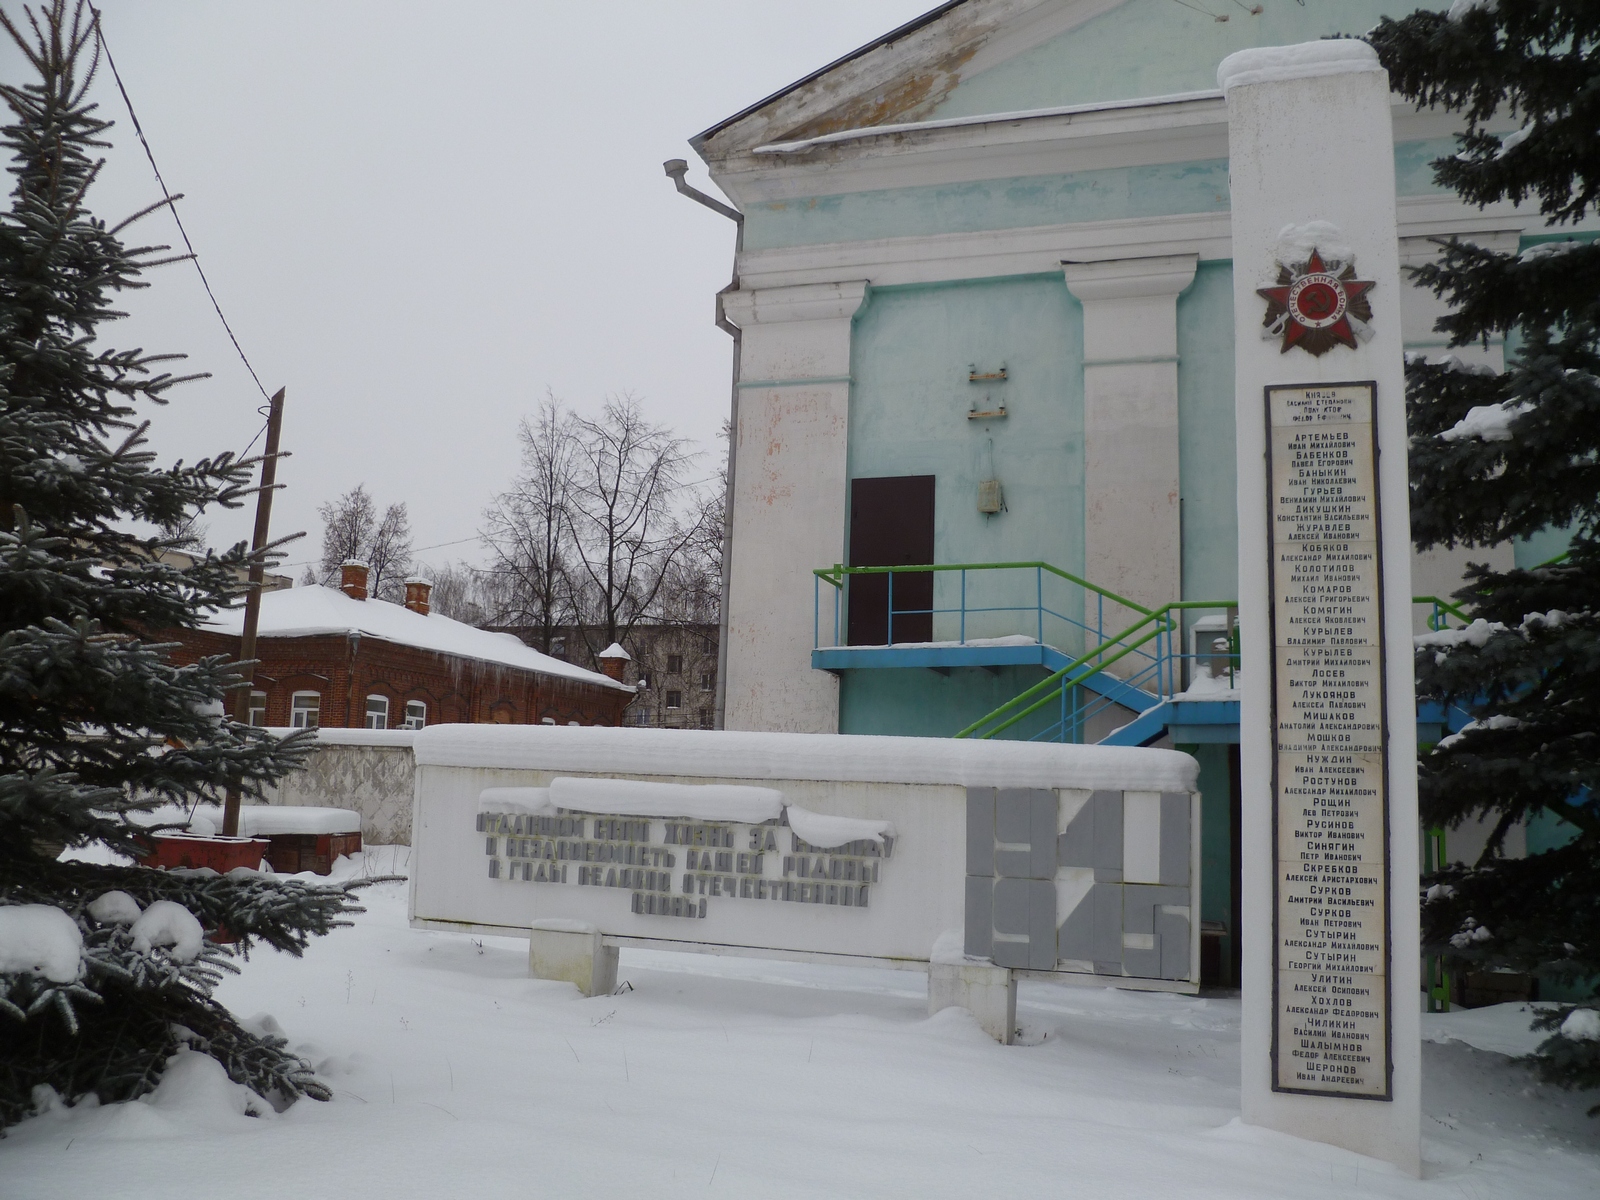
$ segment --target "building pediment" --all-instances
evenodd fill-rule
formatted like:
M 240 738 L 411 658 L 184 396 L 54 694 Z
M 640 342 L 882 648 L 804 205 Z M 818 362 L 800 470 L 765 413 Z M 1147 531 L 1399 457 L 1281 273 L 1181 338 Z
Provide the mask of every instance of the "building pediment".
M 1389 0 L 1340 0 L 1339 4 L 1303 5 L 1292 0 L 1206 0 L 1194 6 L 1167 0 L 955 0 L 925 14 L 699 134 L 690 142 L 736 202 L 818 193 L 811 185 L 773 184 L 772 175 L 796 166 L 821 168 L 820 175 L 852 175 L 849 164 L 862 158 L 919 157 L 930 151 L 965 158 L 998 140 L 1015 145 L 997 150 L 1001 158 L 1014 158 L 1024 143 L 1052 142 L 1071 124 L 1071 139 L 1170 139 L 1173 125 L 1186 142 L 1205 129 L 1206 142 L 1224 140 L 1220 93 L 1215 90 L 1215 67 L 1228 53 L 1251 46 L 1292 43 L 1365 29 L 1376 21 Z M 849 187 L 897 186 L 900 180 L 891 174 L 836 181 Z M 1023 175 L 1057 170 L 1056 164 L 1033 170 L 1008 163 L 994 166 Z M 1215 153 L 1215 146 L 1190 145 L 1182 154 Z M 1211 102 L 1173 106 L 1174 100 Z M 986 170 L 972 162 L 966 172 Z
M 724 160 L 771 142 L 809 138 L 837 131 L 916 120 L 933 111 L 961 82 L 1120 4 L 1124 0 L 951 0 L 693 137 L 690 144 L 709 162 Z

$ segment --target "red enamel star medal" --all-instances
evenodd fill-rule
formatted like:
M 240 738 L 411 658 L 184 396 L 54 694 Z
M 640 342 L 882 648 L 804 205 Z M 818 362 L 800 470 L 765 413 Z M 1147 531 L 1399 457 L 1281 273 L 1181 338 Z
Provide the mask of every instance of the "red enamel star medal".
M 1367 335 L 1366 324 L 1373 316 L 1367 293 L 1375 282 L 1357 280 L 1352 262 L 1336 274 L 1327 268 L 1318 250 L 1314 249 L 1305 264 L 1280 265 L 1277 285 L 1256 289 L 1268 302 L 1263 324 L 1267 337 L 1282 335 L 1281 353 L 1297 345 L 1314 356 L 1322 355 L 1339 343 L 1355 349 L 1358 331 Z

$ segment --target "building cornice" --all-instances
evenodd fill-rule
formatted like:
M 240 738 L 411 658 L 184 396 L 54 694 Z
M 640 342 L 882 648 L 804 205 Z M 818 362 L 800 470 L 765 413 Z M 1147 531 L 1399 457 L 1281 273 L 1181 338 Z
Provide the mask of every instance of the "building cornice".
M 741 290 L 724 294 L 725 311 L 729 320 L 742 329 L 754 325 L 798 321 L 851 319 L 863 303 L 868 285 L 865 280 L 833 281 L 795 285 L 749 286 L 747 281 L 741 280 Z
M 755 291 L 832 283 L 841 280 L 866 280 L 878 287 L 1059 272 L 1063 263 L 1194 254 L 1202 261 L 1231 259 L 1231 215 L 1217 212 L 818 244 L 743 252 L 738 263 L 742 288 Z M 1545 228 L 1537 212 L 1503 203 L 1481 209 L 1464 204 L 1452 194 L 1398 198 L 1399 225 L 1402 238 L 1519 234 Z M 1592 218 L 1576 228 L 1600 230 L 1600 219 Z
M 1220 92 L 1196 92 L 1146 99 L 850 129 L 796 142 L 770 144 L 711 162 L 712 179 L 744 211 L 757 204 L 901 188 L 1066 174 L 1081 171 L 1221 160 L 1227 158 L 1227 110 Z M 1405 143 L 1450 136 L 1462 127 L 1454 115 L 1433 111 L 1419 112 L 1397 96 L 1392 103 L 1396 142 Z

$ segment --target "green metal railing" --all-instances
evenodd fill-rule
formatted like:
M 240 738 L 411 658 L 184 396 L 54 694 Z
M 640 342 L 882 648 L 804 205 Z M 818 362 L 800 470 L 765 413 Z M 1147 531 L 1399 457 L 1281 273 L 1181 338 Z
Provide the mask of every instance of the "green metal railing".
M 1137 688 L 1150 681 L 1156 685 L 1152 690 L 1157 696 L 1169 696 L 1181 692 L 1181 662 L 1191 656 L 1173 648 L 1174 637 L 1183 635 L 1182 612 L 1204 609 L 1231 611 L 1237 604 L 1232 601 L 1177 601 L 1149 611 L 1133 623 L 1083 654 L 990 713 L 955 734 L 959 738 L 990 739 L 1054 704 L 1069 704 L 1068 690 L 1079 688 L 1089 678 L 1155 642 L 1152 667 L 1118 678 Z M 1236 635 L 1230 630 L 1230 673 L 1238 667 Z
M 1447 623 L 1449 617 L 1454 617 L 1465 625 L 1470 623 L 1470 618 L 1455 604 L 1434 596 L 1413 597 L 1413 604 L 1430 604 L 1433 610 L 1426 619 L 1430 630 L 1441 631 L 1449 627 Z

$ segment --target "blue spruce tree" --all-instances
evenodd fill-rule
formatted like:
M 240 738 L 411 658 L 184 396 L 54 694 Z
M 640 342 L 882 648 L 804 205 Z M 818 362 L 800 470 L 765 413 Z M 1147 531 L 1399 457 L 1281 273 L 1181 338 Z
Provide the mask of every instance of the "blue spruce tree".
M 309 735 L 280 739 L 223 718 L 224 699 L 241 683 L 235 665 L 216 657 L 183 668 L 170 663 L 157 632 L 198 626 L 207 610 L 240 602 L 244 545 L 180 568 L 161 560 L 173 537 L 139 536 L 130 529 L 181 530 L 208 505 L 236 506 L 251 495 L 254 461 L 225 454 L 190 464 L 158 465 L 137 412 L 183 381 L 163 369 L 175 356 L 103 348 L 96 338 L 118 294 L 135 288 L 166 247 L 132 248 L 93 214 L 86 205 L 109 125 L 86 98 L 97 62 L 94 24 L 84 4 L 55 3 L 0 21 L 38 78 L 24 85 L 0 84 L 10 122 L 1 133 L 14 183 L 8 210 L 0 214 L 0 1128 L 28 1114 L 41 1085 L 70 1100 L 92 1093 L 104 1101 L 132 1098 L 153 1088 L 170 1056 L 185 1045 L 213 1054 L 235 1080 L 278 1102 L 328 1094 L 279 1038 L 252 1035 L 211 995 L 215 984 L 257 942 L 296 954 L 353 908 L 348 890 L 250 873 L 181 872 L 60 860 L 62 849 L 102 846 L 133 859 L 145 851 L 134 816 L 164 804 L 218 798 L 230 787 L 254 795 L 304 761 Z
M 1398 92 L 1417 103 L 1464 114 L 1468 127 L 1457 154 L 1434 162 L 1435 178 L 1473 204 L 1533 201 L 1557 232 L 1521 253 L 1502 253 L 1453 241 L 1419 276 L 1455 310 L 1438 324 L 1456 346 L 1508 335 L 1519 345 L 1503 373 L 1467 371 L 1456 362 L 1411 360 L 1407 368 L 1413 538 L 1418 546 L 1486 546 L 1553 528 L 1571 530 L 1570 552 L 1560 562 L 1502 573 L 1474 566 L 1459 597 L 1473 622 L 1468 629 L 1424 639 L 1417 661 L 1420 694 L 1461 706 L 1476 719 L 1420 760 L 1420 798 L 1425 823 L 1447 826 L 1484 818 L 1493 828 L 1479 861 L 1431 876 L 1423 913 L 1425 947 L 1466 969 L 1512 968 L 1559 984 L 1582 985 L 1600 975 L 1600 612 L 1600 243 L 1558 231 L 1584 217 L 1600 197 L 1600 14 L 1594 0 L 1457 0 L 1447 12 L 1420 11 L 1398 21 L 1386 19 L 1368 34 Z M 1600 1013 L 1592 1002 L 1559 1006 L 1537 1022 L 1552 1033 L 1536 1055 L 1545 1078 L 1569 1087 L 1600 1087 Z M 1563 846 L 1515 859 L 1503 856 L 1505 834 L 1519 821 L 1558 817 L 1572 836 Z M 1487 131 L 1508 114 L 1521 125 L 1510 135 Z

